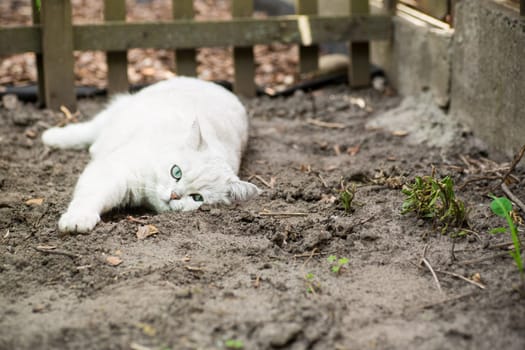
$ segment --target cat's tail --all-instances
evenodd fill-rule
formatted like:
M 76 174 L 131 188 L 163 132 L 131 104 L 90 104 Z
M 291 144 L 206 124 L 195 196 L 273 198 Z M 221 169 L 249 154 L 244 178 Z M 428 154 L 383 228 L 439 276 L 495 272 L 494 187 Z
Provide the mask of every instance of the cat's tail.
M 64 127 L 54 127 L 47 130 L 42 134 L 42 139 L 44 144 L 53 148 L 68 149 L 86 149 L 93 143 L 98 135 L 100 127 L 93 121 L 74 124 L 71 124 Z

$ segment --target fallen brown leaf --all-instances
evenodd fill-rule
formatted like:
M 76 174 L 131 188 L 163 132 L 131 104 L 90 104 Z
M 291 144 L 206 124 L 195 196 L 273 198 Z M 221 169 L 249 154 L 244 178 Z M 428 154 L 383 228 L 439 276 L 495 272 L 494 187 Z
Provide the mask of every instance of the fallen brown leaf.
M 151 225 L 147 224 L 149 225 L 144 225 L 139 227 L 136 234 L 138 239 L 141 240 L 142 240 L 159 232 L 159 230 L 153 225 Z
M 404 130 L 395 130 L 390 133 L 394 136 L 400 137 L 404 137 L 408 135 L 409 133 L 408 131 Z
M 121 258 L 114 256 L 108 256 L 105 261 L 108 264 L 112 266 L 116 266 L 120 265 L 123 261 Z
M 26 205 L 34 205 L 39 206 L 43 204 L 44 200 L 44 198 L 32 198 L 34 199 L 30 199 L 25 202 Z
M 351 156 L 355 156 L 360 150 L 360 144 L 358 144 L 358 145 L 350 147 L 347 148 L 347 154 Z

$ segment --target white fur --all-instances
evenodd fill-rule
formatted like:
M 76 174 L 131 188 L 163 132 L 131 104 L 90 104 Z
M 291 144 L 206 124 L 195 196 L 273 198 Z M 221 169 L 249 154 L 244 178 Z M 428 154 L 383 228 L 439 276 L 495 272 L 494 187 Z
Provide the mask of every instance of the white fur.
M 186 211 L 198 209 L 203 203 L 195 201 L 189 194 L 199 193 L 207 204 L 229 203 L 248 200 L 261 192 L 255 185 L 239 180 L 237 174 L 248 137 L 248 118 L 244 108 L 235 96 L 218 85 L 191 78 L 180 77 L 160 82 L 133 95 L 126 94 L 118 96 L 91 121 L 48 130 L 41 136 L 46 145 L 57 148 L 88 148 L 92 158 L 78 180 L 71 203 L 59 221 L 59 230 L 64 231 L 88 232 L 100 221 L 100 214 L 118 206 L 129 205 L 133 206 L 146 205 L 159 212 L 171 210 Z M 177 182 L 170 174 L 171 167 L 176 164 L 182 169 L 182 178 Z M 171 199 L 175 194 L 178 199 Z

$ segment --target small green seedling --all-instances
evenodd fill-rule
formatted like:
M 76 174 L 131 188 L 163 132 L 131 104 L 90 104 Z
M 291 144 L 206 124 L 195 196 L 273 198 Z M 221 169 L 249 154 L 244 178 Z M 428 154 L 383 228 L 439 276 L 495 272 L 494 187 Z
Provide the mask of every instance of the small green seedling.
M 420 218 L 433 220 L 435 225 L 441 228 L 441 232 L 445 235 L 451 226 L 457 227 L 461 227 L 465 225 L 467 221 L 467 211 L 464 204 L 460 199 L 456 198 L 453 180 L 447 176 L 439 180 L 433 176 L 416 177 L 413 183 L 404 186 L 402 192 L 406 197 L 402 205 L 402 214 L 413 212 Z
M 316 279 L 314 274 L 310 272 L 305 275 L 304 278 L 307 286 L 306 291 L 309 294 L 315 294 L 321 289 L 321 285 L 320 284 Z
M 349 259 L 344 257 L 339 259 L 334 255 L 330 255 L 326 260 L 332 264 L 331 269 L 332 272 L 336 274 L 340 273 L 341 269 L 347 265 L 349 261 Z
M 352 204 L 353 201 L 355 196 L 356 188 L 355 184 L 351 184 L 349 185 L 345 184 L 343 180 L 341 180 L 341 185 L 339 191 L 339 200 L 344 210 L 347 214 L 353 211 Z
M 41 0 L 35 0 L 35 6 L 38 12 L 40 12 L 41 6 Z
M 508 227 L 496 227 L 489 232 L 494 234 L 501 233 L 510 232 L 514 248 L 510 253 L 516 263 L 523 283 L 524 281 L 524 270 L 523 263 L 520 252 L 520 242 L 515 224 L 511 216 L 512 207 L 512 203 L 508 198 L 504 197 L 500 197 L 490 196 L 493 200 L 490 205 L 490 207 L 494 214 L 495 214 L 506 219 Z
M 234 339 L 229 339 L 224 342 L 224 344 L 227 349 L 242 349 L 244 348 L 244 344 L 242 340 Z

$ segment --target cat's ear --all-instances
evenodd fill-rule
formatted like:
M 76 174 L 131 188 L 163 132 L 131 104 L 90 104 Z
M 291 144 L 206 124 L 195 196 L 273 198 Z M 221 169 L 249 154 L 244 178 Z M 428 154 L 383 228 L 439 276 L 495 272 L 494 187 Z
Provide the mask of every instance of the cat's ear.
M 235 180 L 229 184 L 228 195 L 229 199 L 233 202 L 237 202 L 246 201 L 259 195 L 262 191 L 255 185 L 249 182 L 239 180 Z
M 206 143 L 202 137 L 201 131 L 199 123 L 197 119 L 195 119 L 192 124 L 189 137 L 188 136 L 188 141 L 187 143 L 190 148 L 197 150 L 201 150 L 207 147 Z

